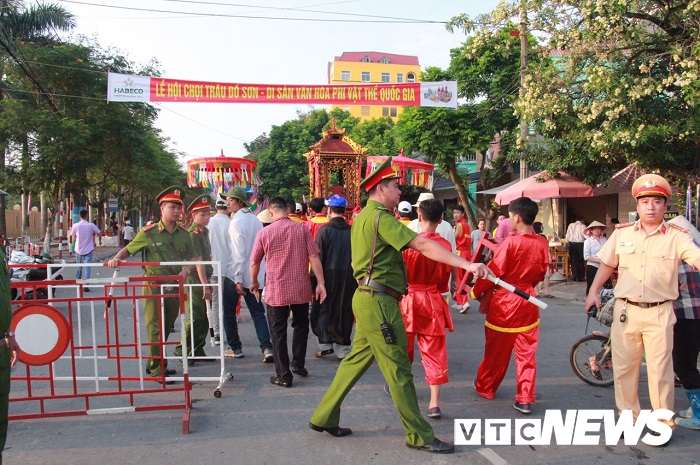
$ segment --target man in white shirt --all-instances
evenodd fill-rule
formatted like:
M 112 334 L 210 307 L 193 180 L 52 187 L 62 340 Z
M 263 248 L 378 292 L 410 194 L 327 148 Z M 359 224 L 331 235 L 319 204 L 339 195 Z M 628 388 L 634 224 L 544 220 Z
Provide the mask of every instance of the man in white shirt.
M 436 232 L 451 244 L 452 252 L 456 253 L 456 240 L 453 228 L 447 221 L 441 221 L 438 225 Z M 421 202 L 425 200 L 434 199 L 434 195 L 431 193 L 421 193 L 417 201 L 413 206 L 417 208 Z M 416 233 L 421 233 L 421 227 L 418 219 L 413 219 L 407 226 Z
M 585 272 L 585 263 L 583 251 L 584 242 L 586 238 L 585 234 L 586 226 L 578 217 L 575 222 L 571 223 L 567 229 L 566 238 L 569 249 L 569 257 L 574 281 L 578 282 L 583 281 Z
M 133 228 L 130 224 L 130 220 L 126 220 L 125 222 L 125 226 L 122 228 L 122 232 L 124 241 L 124 246 L 128 245 L 134 238 L 135 237 L 135 233 Z
M 262 222 L 249 210 L 250 206 L 247 195 L 241 187 L 235 187 L 226 194 L 228 209 L 234 214 L 229 227 L 229 234 L 232 252 L 232 279 L 235 286 L 236 300 L 243 296 L 252 318 L 263 356 L 263 363 L 269 363 L 274 362 L 269 330 L 264 307 L 258 294 L 251 294 L 250 259 L 257 233 L 263 228 Z M 230 356 L 239 358 L 243 356 L 242 347 L 231 346 Z M 258 281 L 263 287 L 265 280 L 265 270 L 263 261 L 258 276 Z
M 218 193 L 215 202 L 216 213 L 210 220 L 208 225 L 212 259 L 221 262 L 221 286 L 219 286 L 218 277 L 215 273 L 211 278 L 212 290 L 212 299 L 208 314 L 210 333 L 213 345 L 220 345 L 219 294 L 219 287 L 221 287 L 222 297 L 224 327 L 226 331 L 227 338 L 235 341 L 238 337 L 236 318 L 236 305 L 237 297 L 232 279 L 232 251 L 228 232 L 230 223 L 226 198 L 223 194 Z M 227 321 L 233 318 L 233 327 L 227 326 Z
M 82 208 L 79 212 L 80 221 L 72 226 L 71 235 L 74 239 L 74 249 L 76 256 L 76 263 L 92 263 L 94 248 L 94 237 L 102 234 L 96 225 L 88 221 L 88 211 Z M 85 267 L 85 279 L 90 279 L 91 267 Z M 76 279 L 81 279 L 83 267 L 78 267 L 76 274 Z M 89 292 L 89 288 L 85 287 L 83 292 Z

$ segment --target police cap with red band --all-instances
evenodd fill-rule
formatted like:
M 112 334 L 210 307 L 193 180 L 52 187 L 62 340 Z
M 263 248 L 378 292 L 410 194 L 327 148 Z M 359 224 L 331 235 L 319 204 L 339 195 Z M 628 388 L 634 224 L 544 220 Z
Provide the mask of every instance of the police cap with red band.
M 634 183 L 632 187 L 632 194 L 635 199 L 643 197 L 656 196 L 664 197 L 669 200 L 671 196 L 671 186 L 664 178 L 656 174 L 647 174 L 638 178 Z
M 165 202 L 169 202 L 184 205 L 184 202 L 182 197 L 183 189 L 178 186 L 170 186 L 164 190 L 157 196 L 157 200 L 159 204 Z
M 211 210 L 211 196 L 207 194 L 203 194 L 195 198 L 190 204 L 188 208 L 188 212 L 194 212 L 198 210 Z

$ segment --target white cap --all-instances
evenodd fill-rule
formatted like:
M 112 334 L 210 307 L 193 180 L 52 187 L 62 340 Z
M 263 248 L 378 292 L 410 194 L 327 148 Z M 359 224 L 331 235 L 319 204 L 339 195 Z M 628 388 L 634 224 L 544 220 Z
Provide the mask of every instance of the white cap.
M 302 210 L 302 205 L 300 203 L 296 203 L 295 205 L 296 209 L 295 212 L 301 212 Z
M 417 202 L 414 204 L 413 205 L 414 207 L 418 207 L 421 201 L 427 200 L 434 199 L 434 195 L 431 193 L 421 193 L 418 198 Z
M 130 220 L 126 220 L 125 223 L 126 225 L 130 225 Z
M 223 193 L 219 192 L 216 198 L 215 207 L 227 207 L 227 202 L 226 197 Z
M 398 207 L 398 211 L 401 213 L 409 213 L 412 211 L 412 207 L 410 203 L 406 201 L 403 201 L 399 203 Z
M 268 209 L 264 209 L 259 213 L 258 213 L 257 217 L 261 222 L 265 224 L 269 224 L 273 222 L 270 215 Z

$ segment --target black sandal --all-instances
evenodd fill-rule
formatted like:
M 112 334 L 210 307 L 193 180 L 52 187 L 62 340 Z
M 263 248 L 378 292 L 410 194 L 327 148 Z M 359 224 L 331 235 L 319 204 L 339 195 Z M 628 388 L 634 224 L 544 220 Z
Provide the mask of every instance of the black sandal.
M 325 350 L 321 350 L 315 353 L 315 356 L 319 358 L 322 358 L 328 355 L 330 355 L 334 353 L 334 349 L 329 349 Z

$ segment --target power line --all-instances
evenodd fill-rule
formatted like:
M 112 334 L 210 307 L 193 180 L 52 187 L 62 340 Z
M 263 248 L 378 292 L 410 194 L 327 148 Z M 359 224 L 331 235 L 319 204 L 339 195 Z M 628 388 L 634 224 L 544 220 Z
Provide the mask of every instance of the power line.
M 248 140 L 229 134 L 204 124 L 184 115 L 164 106 L 159 102 L 151 102 L 163 109 L 171 112 L 178 116 L 190 121 L 203 127 L 219 133 L 228 137 L 239 140 L 243 142 L 249 142 Z
M 79 99 L 88 100 L 93 100 L 106 101 L 105 97 L 91 97 L 78 95 L 64 94 L 51 93 L 46 90 L 46 94 L 47 94 L 53 97 L 59 97 Z M 20 93 L 38 95 L 42 95 L 45 93 L 38 91 L 34 91 L 23 89 L 18 89 L 6 87 L 2 89 Z
M 67 69 L 71 70 L 88 72 L 98 74 L 105 74 L 105 70 L 99 70 L 87 69 L 79 67 L 53 64 L 23 59 L 19 61 L 27 64 L 31 64 L 40 66 L 57 68 L 62 69 Z
M 184 115 L 164 106 L 159 102 L 151 102 L 149 103 L 154 104 L 162 109 L 170 112 L 189 121 L 208 129 L 221 134 L 225 136 L 245 142 L 250 142 L 247 140 L 227 133 L 202 123 Z M 51 96 L 56 97 L 68 98 L 82 100 L 100 101 L 105 102 L 105 97 L 92 97 L 79 95 L 51 93 Z M 33 91 L 29 90 L 12 88 L 7 87 L 3 90 L 26 94 L 37 95 L 41 95 L 42 93 L 38 91 Z
M 312 18 L 292 18 L 268 16 L 258 16 L 241 14 L 208 13 L 188 12 L 180 11 L 130 7 L 114 5 L 109 5 L 78 1 L 74 0 L 59 0 L 65 3 L 132 11 L 137 11 L 155 13 L 166 13 L 191 16 L 204 17 L 216 17 L 265 20 L 296 21 L 321 22 L 346 23 L 389 24 L 387 23 L 404 24 L 446 24 L 446 21 L 439 21 L 414 19 L 392 20 L 376 20 L 378 21 L 364 20 L 334 19 Z M 353 15 L 357 17 L 363 15 Z
M 418 20 L 411 18 L 406 18 L 386 16 L 339 12 L 323 10 L 316 10 L 308 9 L 303 7 L 299 8 L 287 7 L 273 7 L 257 5 L 236 4 L 198 0 L 162 0 L 168 2 L 190 4 L 199 4 L 220 6 L 241 7 L 245 7 L 259 9 L 277 10 L 286 11 L 293 11 L 328 14 L 342 16 L 362 17 L 367 18 L 384 19 L 404 21 L 419 21 L 427 23 L 434 23 L 447 24 L 443 21 Z M 351 1 L 347 1 L 345 2 L 338 2 L 324 5 L 328 6 L 339 3 L 351 3 Z

